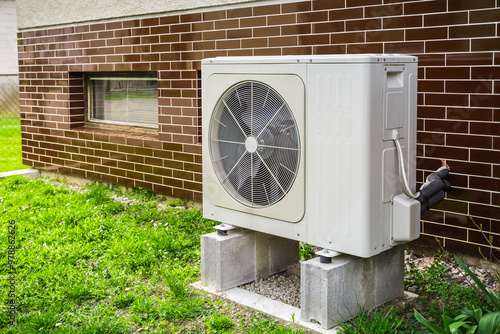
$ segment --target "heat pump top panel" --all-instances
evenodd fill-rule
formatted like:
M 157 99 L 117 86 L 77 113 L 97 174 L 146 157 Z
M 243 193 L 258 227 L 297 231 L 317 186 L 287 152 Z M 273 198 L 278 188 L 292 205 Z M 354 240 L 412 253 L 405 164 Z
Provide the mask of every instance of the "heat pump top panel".
M 383 63 L 387 62 L 396 63 L 402 63 L 417 62 L 417 57 L 400 54 L 357 54 L 355 55 L 325 55 L 303 56 L 265 56 L 243 57 L 223 57 L 209 58 L 202 60 L 203 64 L 278 64 L 303 63 L 324 63 L 328 64 L 343 63 Z

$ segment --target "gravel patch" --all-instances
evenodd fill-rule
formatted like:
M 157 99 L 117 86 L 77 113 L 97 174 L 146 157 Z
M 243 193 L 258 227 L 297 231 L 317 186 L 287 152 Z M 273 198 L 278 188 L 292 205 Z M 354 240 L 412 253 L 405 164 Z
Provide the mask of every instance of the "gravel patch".
M 285 273 L 276 274 L 271 276 L 267 279 L 259 279 L 251 283 L 240 286 L 240 288 L 257 293 L 270 298 L 274 300 L 278 300 L 284 303 L 300 308 L 300 278 L 296 275 L 288 275 Z

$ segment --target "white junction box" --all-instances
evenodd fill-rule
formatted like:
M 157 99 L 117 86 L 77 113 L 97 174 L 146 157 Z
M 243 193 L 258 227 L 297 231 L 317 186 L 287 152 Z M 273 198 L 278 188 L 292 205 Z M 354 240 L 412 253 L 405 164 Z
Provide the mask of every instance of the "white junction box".
M 233 225 L 307 243 L 339 252 L 362 257 L 371 257 L 397 244 L 419 238 L 420 210 L 415 201 L 403 199 L 396 146 L 393 139 L 398 139 L 403 149 L 405 169 L 410 185 L 415 185 L 416 135 L 417 59 L 413 56 L 381 54 L 358 55 L 287 56 L 271 57 L 225 57 L 206 59 L 202 61 L 203 153 L 203 204 L 205 217 Z

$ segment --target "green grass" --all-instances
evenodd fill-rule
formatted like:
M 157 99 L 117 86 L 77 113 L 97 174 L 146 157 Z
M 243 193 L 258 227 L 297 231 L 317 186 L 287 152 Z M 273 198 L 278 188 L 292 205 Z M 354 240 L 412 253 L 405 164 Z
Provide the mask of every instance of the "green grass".
M 0 172 L 4 172 L 26 168 L 28 167 L 22 164 L 21 137 L 21 128 L 19 119 L 9 118 L 4 118 L 0 117 Z
M 252 316 L 247 322 L 242 319 L 240 323 L 241 325 L 240 329 L 242 333 L 251 334 L 264 334 L 262 333 L 271 334 L 300 334 L 305 332 L 303 330 L 291 327 L 286 327 L 277 325 L 275 321 L 271 320 L 269 316 L 262 318 L 263 317 Z
M 188 285 L 200 278 L 200 235 L 213 231 L 214 223 L 203 218 L 201 211 L 194 209 L 159 209 L 157 205 L 165 199 L 143 190 L 122 193 L 117 186 L 111 188 L 98 184 L 86 186 L 78 193 L 64 186 L 41 178 L 32 180 L 19 177 L 0 180 L 0 248 L 0 276 L 7 279 L 9 271 L 7 253 L 9 221 L 16 221 L 16 288 L 17 326 L 10 326 L 6 311 L 9 282 L 5 279 L 0 280 L 0 333 L 133 333 L 140 329 L 142 333 L 205 333 L 209 330 L 220 332 L 229 330 L 236 333 L 303 333 L 302 330 L 287 328 L 258 313 L 249 323 L 243 316 L 248 313 L 235 312 L 232 304 L 215 300 Z M 114 194 L 136 199 L 133 204 L 124 204 L 111 199 Z M 224 314 L 231 314 L 230 318 L 224 318 Z
M 213 231 L 214 222 L 204 219 L 198 209 L 182 209 L 175 207 L 183 202 L 164 203 L 165 199 L 144 190 L 123 190 L 98 184 L 89 185 L 78 191 L 71 190 L 63 184 L 41 179 L 12 178 L 0 180 L 0 250 L 0 333 L 133 333 L 139 330 L 143 333 L 275 333 L 301 334 L 304 330 L 279 324 L 265 315 L 249 309 L 243 309 L 229 302 L 215 299 L 190 287 L 190 283 L 200 279 L 200 235 Z M 414 307 L 438 325 L 443 311 L 450 316 L 456 316 L 464 306 L 474 308 L 488 306 L 476 290 L 452 284 L 445 274 L 448 269 L 438 259 L 426 270 L 411 268 L 406 284 L 417 286 L 421 298 L 402 307 L 383 306 L 372 312 L 366 312 L 342 326 L 343 333 L 422 333 L 426 332 L 413 316 Z M 16 286 L 17 324 L 11 327 L 6 309 L 8 305 L 9 273 L 7 251 L 9 221 L 14 221 L 16 228 Z M 114 194 L 136 200 L 124 203 L 113 200 Z M 302 254 L 310 256 L 311 248 L 303 244 Z
M 359 316 L 348 322 L 341 324 L 339 332 L 345 334 L 365 333 L 376 334 L 396 334 L 411 333 L 403 324 L 403 320 L 397 316 L 391 307 L 386 313 L 382 308 L 370 314 L 362 311 Z

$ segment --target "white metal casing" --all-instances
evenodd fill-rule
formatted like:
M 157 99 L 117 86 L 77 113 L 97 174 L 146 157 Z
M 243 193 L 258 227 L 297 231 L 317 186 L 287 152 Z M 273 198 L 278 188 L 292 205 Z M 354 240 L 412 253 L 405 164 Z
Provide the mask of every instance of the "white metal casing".
M 393 245 L 392 201 L 394 196 L 403 193 L 398 171 L 397 153 L 392 138 L 396 133 L 403 148 L 406 172 L 410 184 L 415 184 L 417 58 L 412 56 L 379 54 L 357 55 L 292 56 L 276 57 L 223 57 L 202 60 L 203 138 L 203 198 L 204 216 L 218 221 L 362 257 L 369 257 L 388 249 Z M 208 134 L 212 111 L 220 96 L 234 83 L 249 79 L 266 81 L 286 99 L 294 100 L 291 108 L 299 126 L 302 151 L 300 170 L 291 191 L 274 207 L 263 209 L 245 207 L 226 194 L 215 175 L 209 153 Z M 415 219 L 398 224 L 415 224 Z M 415 225 L 407 228 L 415 232 Z M 298 95 L 303 90 L 303 99 Z
M 392 207 L 393 205 L 393 228 L 392 237 L 394 242 L 404 242 L 408 240 L 413 240 L 419 237 L 420 231 L 420 215 L 421 207 L 420 202 L 414 199 L 410 198 L 403 194 L 399 194 L 393 198 Z M 410 224 L 398 224 L 398 222 L 410 222 Z

